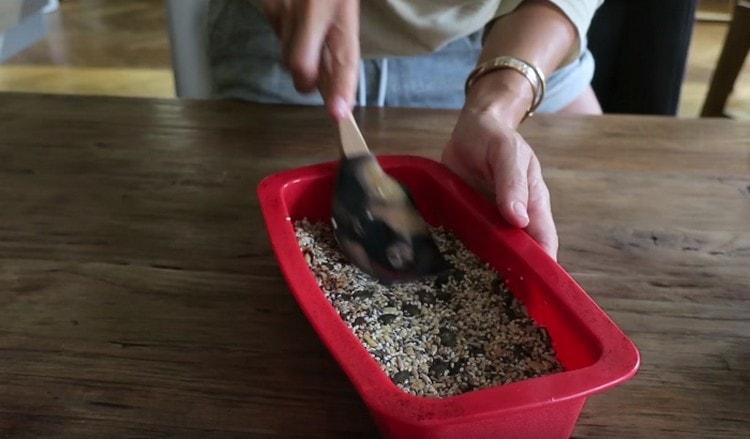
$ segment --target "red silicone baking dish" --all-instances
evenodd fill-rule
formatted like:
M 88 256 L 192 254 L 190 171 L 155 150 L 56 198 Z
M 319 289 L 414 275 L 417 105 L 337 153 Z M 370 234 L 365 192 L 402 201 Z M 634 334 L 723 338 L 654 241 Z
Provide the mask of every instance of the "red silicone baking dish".
M 570 436 L 587 397 L 633 377 L 639 365 L 639 354 L 634 345 L 582 288 L 523 231 L 506 225 L 490 202 L 470 188 L 444 166 L 432 160 L 410 156 L 386 156 L 379 159 L 385 170 L 409 188 L 421 213 L 430 224 L 443 226 L 455 233 L 464 244 L 505 278 L 510 290 L 524 303 L 533 319 L 548 330 L 564 372 L 444 398 L 414 396 L 399 389 L 380 368 L 322 293 L 298 246 L 292 223 L 298 219 L 329 221 L 332 194 L 337 164 L 332 162 L 295 169 L 269 176 L 260 183 L 258 193 L 270 240 L 285 278 L 302 311 L 362 397 L 384 435 L 397 438 L 562 438 Z

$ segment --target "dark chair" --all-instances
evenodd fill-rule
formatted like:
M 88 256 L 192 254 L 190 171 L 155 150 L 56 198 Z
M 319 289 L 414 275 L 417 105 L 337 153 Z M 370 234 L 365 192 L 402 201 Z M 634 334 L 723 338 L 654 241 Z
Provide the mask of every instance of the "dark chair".
M 588 33 L 589 46 L 597 63 L 592 85 L 606 113 L 625 113 L 676 115 L 692 30 L 697 0 L 606 0 L 596 13 Z
M 725 114 L 724 109 L 750 49 L 750 0 L 737 0 L 733 15 L 717 65 L 713 74 L 709 90 L 701 112 L 701 117 L 729 117 Z

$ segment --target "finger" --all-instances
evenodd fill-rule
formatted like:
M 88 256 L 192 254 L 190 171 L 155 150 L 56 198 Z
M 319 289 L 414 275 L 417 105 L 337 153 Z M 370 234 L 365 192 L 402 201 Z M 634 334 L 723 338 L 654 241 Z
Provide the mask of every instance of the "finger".
M 265 0 L 262 4 L 262 9 L 266 17 L 277 36 L 281 39 L 282 34 L 281 27 L 282 19 L 281 9 L 284 2 L 277 0 Z
M 529 225 L 526 230 L 543 248 L 554 260 L 557 260 L 558 242 L 558 237 L 551 209 L 551 205 L 549 191 L 543 179 L 540 164 L 536 156 L 532 156 L 529 169 L 529 195 L 528 212 L 530 219 Z
M 292 42 L 292 38 L 295 33 L 297 20 L 292 11 L 292 6 L 288 0 L 279 0 L 277 5 L 278 11 L 276 21 L 276 25 L 278 28 L 278 35 L 281 43 L 282 63 L 285 68 L 289 69 L 290 51 Z
M 496 202 L 502 216 L 512 225 L 519 227 L 525 227 L 530 223 L 527 211 L 528 197 L 528 182 L 527 177 L 531 155 L 531 149 L 519 134 L 501 134 L 501 138 L 496 140 L 499 142 L 488 149 L 488 159 L 493 176 Z
M 357 84 L 360 54 L 359 39 L 359 14 L 357 1 L 345 1 L 327 34 L 325 53 L 325 58 L 321 75 L 321 89 L 329 114 L 336 120 L 343 118 L 350 112 L 354 102 L 354 98 Z
M 263 11 L 270 25 L 279 39 L 281 48 L 281 60 L 283 65 L 288 68 L 289 49 L 291 42 L 291 38 L 294 32 L 295 26 L 295 19 L 291 12 L 292 8 L 289 0 L 265 0 L 262 4 Z
M 288 65 L 294 80 L 295 88 L 302 92 L 312 91 L 318 82 L 318 70 L 321 60 L 321 53 L 325 38 L 332 21 L 333 11 L 328 2 L 310 0 L 299 2 L 294 14 L 296 18 L 294 31 L 292 35 L 288 53 Z

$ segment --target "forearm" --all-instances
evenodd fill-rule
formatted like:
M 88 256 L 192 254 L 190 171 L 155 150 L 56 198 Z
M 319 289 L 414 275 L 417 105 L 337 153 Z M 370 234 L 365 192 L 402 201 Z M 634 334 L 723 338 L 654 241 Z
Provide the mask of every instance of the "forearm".
M 557 69 L 573 48 L 577 41 L 576 29 L 567 16 L 554 5 L 546 0 L 526 0 L 512 13 L 497 19 L 487 35 L 479 61 L 482 62 L 498 56 L 513 56 L 535 65 L 547 76 Z M 467 97 L 466 107 L 473 111 L 491 111 L 511 125 L 518 125 L 530 107 L 533 96 L 532 88 L 526 78 L 515 70 L 505 69 L 492 72 L 478 79 L 472 86 Z

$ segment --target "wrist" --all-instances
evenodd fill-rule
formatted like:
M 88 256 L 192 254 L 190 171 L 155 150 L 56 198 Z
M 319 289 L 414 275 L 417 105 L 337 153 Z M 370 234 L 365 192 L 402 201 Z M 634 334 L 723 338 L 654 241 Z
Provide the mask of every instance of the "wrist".
M 464 108 L 473 112 L 489 113 L 500 120 L 505 121 L 514 128 L 518 126 L 525 116 L 532 105 L 534 96 L 530 83 L 523 75 L 513 69 L 501 69 L 489 73 L 479 78 L 472 85 L 468 91 Z

